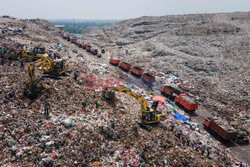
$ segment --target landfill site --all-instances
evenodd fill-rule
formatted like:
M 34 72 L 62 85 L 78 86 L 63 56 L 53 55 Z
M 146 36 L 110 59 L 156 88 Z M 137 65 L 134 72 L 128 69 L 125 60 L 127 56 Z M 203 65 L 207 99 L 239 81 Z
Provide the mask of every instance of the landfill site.
M 102 167 L 111 166 L 132 166 L 136 167 L 169 166 L 177 167 L 188 166 L 192 167 L 197 166 L 209 167 L 222 166 L 233 166 L 246 167 L 250 165 L 249 135 L 250 131 L 249 102 L 249 42 L 250 12 L 240 12 L 238 13 L 199 14 L 154 17 L 144 17 L 126 20 L 97 29 L 82 35 L 64 32 L 45 20 L 35 19 L 20 19 L 8 17 L 0 17 L 0 110 L 0 166 L 98 166 Z

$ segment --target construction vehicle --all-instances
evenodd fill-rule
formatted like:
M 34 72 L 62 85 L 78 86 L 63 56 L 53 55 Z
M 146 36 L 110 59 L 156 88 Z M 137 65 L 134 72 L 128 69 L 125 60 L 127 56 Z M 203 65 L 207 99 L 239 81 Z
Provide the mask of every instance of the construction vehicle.
M 131 65 L 125 62 L 120 62 L 118 66 L 120 66 L 118 67 L 124 71 L 128 72 L 131 66 Z
M 75 39 L 70 39 L 70 42 L 76 44 L 77 42 L 77 40 Z
M 139 67 L 135 67 L 135 66 L 130 69 L 131 74 L 137 77 L 141 77 L 142 73 L 143 75 L 144 70 Z
M 198 110 L 198 103 L 195 102 L 195 100 L 189 97 L 184 94 L 181 94 L 177 96 L 174 100 L 177 104 L 179 104 L 186 109 L 186 110 L 191 112 L 196 110 L 197 108 Z
M 81 44 L 81 48 L 84 49 L 86 48 L 84 48 L 84 44 L 85 43 Z
M 143 73 L 141 77 L 142 80 L 147 83 L 153 83 L 155 81 L 155 77 L 151 75 L 148 73 Z
M 22 58 L 26 60 L 34 60 L 48 58 L 48 54 L 46 52 L 44 47 L 36 47 L 31 51 L 26 50 L 22 51 L 21 59 Z
M 157 111 L 153 109 L 149 109 L 149 108 L 145 99 L 142 97 L 131 91 L 130 89 L 122 87 L 117 87 L 116 90 L 120 92 L 123 92 L 134 98 L 136 100 L 141 104 L 141 107 L 140 116 L 143 124 L 152 124 L 160 122 L 161 118 L 161 114 L 157 112 Z
M 163 95 L 167 97 L 171 100 L 176 102 L 176 103 L 180 105 L 186 110 L 191 112 L 192 111 L 196 111 L 194 110 L 198 109 L 198 103 L 194 102 L 196 101 L 190 97 L 186 96 L 185 94 L 181 93 L 181 91 L 171 86 L 163 86 L 160 90 L 162 94 Z
M 65 65 L 63 60 L 61 60 L 51 61 L 50 59 L 46 58 L 42 59 L 40 59 L 36 61 L 35 62 L 28 65 L 29 79 L 30 87 L 28 91 L 30 96 L 37 95 L 35 94 L 39 91 L 37 85 L 38 81 L 35 80 L 35 71 L 39 69 L 42 69 L 44 72 L 44 74 L 49 74 L 57 77 L 61 75 L 67 71 L 68 70 L 68 66 L 66 64 Z
M 93 47 L 90 45 L 86 45 L 86 47 L 85 47 L 87 52 L 90 52 L 90 49 Z
M 112 59 L 112 57 L 109 61 L 109 63 L 115 66 L 118 66 L 120 62 L 120 60 L 116 59 Z
M 210 118 L 206 118 L 204 121 L 203 125 L 205 129 L 209 130 L 210 132 L 215 133 L 222 139 L 225 141 L 231 141 L 235 142 L 239 144 L 249 144 L 249 140 L 247 135 L 245 136 L 235 131 L 230 130 L 226 130 L 219 125 Z
M 228 141 L 231 140 L 236 139 L 237 137 L 237 132 L 233 132 L 227 131 L 225 130 L 213 121 L 212 119 L 208 118 L 206 119 L 205 119 L 203 124 L 204 126 L 204 128 L 208 128 L 213 131 L 223 139 Z

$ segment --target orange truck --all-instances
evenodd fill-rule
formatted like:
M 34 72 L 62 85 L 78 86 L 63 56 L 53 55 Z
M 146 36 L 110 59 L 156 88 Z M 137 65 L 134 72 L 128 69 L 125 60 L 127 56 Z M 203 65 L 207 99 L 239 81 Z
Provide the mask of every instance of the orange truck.
M 213 119 L 208 118 L 206 119 L 205 119 L 203 124 L 206 129 L 210 129 L 211 130 L 221 137 L 223 139 L 227 141 L 234 140 L 238 137 L 238 134 L 239 133 L 235 132 L 228 131 L 224 129 L 219 125 L 212 120 Z
M 181 94 L 181 91 L 177 89 L 172 87 L 173 86 L 163 86 L 160 90 L 162 94 L 163 95 L 167 97 L 171 100 L 174 101 L 179 104 L 185 109 L 189 111 L 196 111 L 194 110 L 198 109 L 198 103 L 195 102 L 195 100 L 189 97 L 184 94 Z
M 135 67 L 135 66 L 130 69 L 131 74 L 137 76 L 137 77 L 141 77 L 142 73 L 143 75 L 144 70 L 139 67 Z
M 120 60 L 116 59 L 109 59 L 109 63 L 115 66 L 118 66 L 120 62 Z
M 119 68 L 123 70 L 128 72 L 131 66 L 131 65 L 125 62 L 120 62 L 118 66 L 119 66 Z
M 84 44 L 85 43 L 81 44 L 81 48 L 85 49 L 84 48 Z
M 155 81 L 155 77 L 151 75 L 148 73 L 143 73 L 141 77 L 141 78 L 144 82 L 151 83 Z
M 76 39 L 70 39 L 70 42 L 76 44 L 77 43 Z
M 196 111 L 194 110 L 198 109 L 198 103 L 195 102 L 195 100 L 189 97 L 184 94 L 181 94 L 177 96 L 177 98 L 176 96 L 174 100 L 177 104 L 178 103 L 187 110 L 190 111 Z

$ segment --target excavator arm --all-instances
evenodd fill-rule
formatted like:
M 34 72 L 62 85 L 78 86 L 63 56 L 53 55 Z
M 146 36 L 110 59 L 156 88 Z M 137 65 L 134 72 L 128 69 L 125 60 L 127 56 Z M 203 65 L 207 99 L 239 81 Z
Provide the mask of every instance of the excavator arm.
M 65 64 L 64 64 L 63 60 L 59 61 L 55 61 L 53 62 L 48 58 L 43 58 L 45 59 L 40 59 L 31 64 L 28 65 L 29 81 L 30 85 L 28 89 L 26 91 L 27 96 L 34 97 L 36 97 L 40 90 L 39 91 L 39 87 L 37 87 L 35 77 L 35 71 L 39 69 L 42 69 L 44 73 L 50 74 L 51 75 L 58 76 L 64 73 L 68 70 L 68 66 Z
M 144 110 L 145 111 L 149 110 L 148 107 L 146 100 L 142 97 L 131 91 L 130 89 L 122 87 L 120 87 L 116 89 L 120 92 L 123 92 L 127 94 L 135 99 L 139 102 L 140 102 L 142 108 L 141 109 L 141 114 Z
M 30 64 L 28 65 L 29 79 L 31 86 L 34 84 L 35 80 L 35 76 L 34 72 L 37 70 L 42 68 L 43 70 L 47 71 L 51 71 L 52 69 L 52 63 L 50 59 L 46 58 L 44 59 L 40 59 L 35 62 L 32 64 Z
M 130 89 L 122 87 L 118 87 L 116 88 L 119 92 L 123 92 L 127 94 L 132 97 L 139 102 L 140 102 L 141 106 L 141 113 L 140 113 L 142 121 L 145 124 L 151 124 L 155 123 L 160 122 L 161 116 L 161 114 L 159 114 L 155 111 L 150 111 L 150 110 L 145 99 L 137 94 L 131 91 Z

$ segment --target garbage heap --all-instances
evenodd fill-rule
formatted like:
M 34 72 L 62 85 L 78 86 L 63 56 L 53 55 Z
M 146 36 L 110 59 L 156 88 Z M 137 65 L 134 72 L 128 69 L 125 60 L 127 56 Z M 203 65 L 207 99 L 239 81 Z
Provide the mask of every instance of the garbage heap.
M 46 78 L 43 82 L 49 85 L 50 89 L 46 90 L 35 100 L 30 100 L 23 96 L 24 83 L 28 81 L 23 76 L 28 77 L 24 70 L 18 66 L 19 61 L 13 61 L 11 66 L 5 65 L 1 67 L 6 69 L 6 74 L 1 77 L 1 91 L 0 101 L 1 105 L 0 122 L 1 152 L 0 157 L 1 161 L 1 165 L 6 165 L 31 166 L 36 164 L 43 165 L 73 165 L 120 166 L 128 165 L 133 166 L 151 166 L 155 165 L 160 166 L 164 165 L 175 166 L 195 166 L 202 165 L 207 166 L 215 164 L 220 165 L 231 165 L 233 159 L 229 153 L 220 146 L 214 149 L 213 145 L 208 145 L 209 140 L 205 143 L 199 140 L 202 136 L 197 129 L 192 129 L 182 122 L 176 120 L 173 116 L 175 110 L 170 106 L 166 105 L 161 109 L 167 118 L 163 123 L 153 126 L 151 131 L 142 128 L 137 124 L 140 120 L 139 115 L 140 105 L 128 96 L 122 93 L 116 93 L 117 101 L 116 108 L 105 101 L 101 90 L 92 90 L 87 88 L 87 83 L 84 79 L 76 81 L 69 75 L 57 80 Z M 45 106 L 48 102 L 51 106 L 49 112 L 49 119 L 44 114 Z M 70 66 L 72 71 L 76 70 L 74 66 Z
M 151 166 L 211 166 L 215 165 L 224 166 L 230 166 L 239 160 L 227 149 L 214 140 L 192 120 L 186 121 L 178 120 L 174 116 L 177 112 L 183 114 L 171 104 L 162 104 L 159 109 L 166 118 L 160 124 L 151 126 L 151 130 L 142 128 L 138 123 L 140 121 L 139 112 L 141 106 L 133 99 L 125 94 L 116 92 L 116 105 L 114 106 L 105 100 L 101 89 L 91 89 L 85 76 L 95 76 L 102 77 L 115 76 L 116 73 L 109 68 L 100 67 L 100 63 L 95 65 L 87 61 L 92 61 L 91 57 L 79 57 L 68 51 L 71 45 L 64 45 L 61 52 L 68 61 L 69 65 L 69 71 L 67 75 L 56 79 L 52 78 L 43 78 L 42 83 L 46 84 L 47 88 L 43 90 L 36 99 L 29 99 L 24 95 L 25 85 L 28 81 L 28 72 L 20 66 L 20 61 L 11 59 L 10 64 L 4 64 L 0 66 L 0 85 L 0 139 L 0 166 L 73 166 Z M 11 26 L 17 26 L 20 21 L 13 20 L 8 22 L 6 28 L 10 33 L 3 38 L 8 39 L 13 39 L 16 43 L 25 44 L 32 48 L 41 41 L 46 46 L 59 49 L 53 46 L 58 42 L 62 42 L 58 37 L 54 37 L 58 31 L 39 20 L 27 21 L 21 35 L 17 35 L 9 36 L 12 31 Z M 136 91 L 145 98 L 150 100 L 151 96 L 143 90 Z M 75 81 L 72 73 L 76 71 L 80 73 L 79 78 Z M 52 39 L 46 38 L 51 35 Z M 100 68 L 93 68 L 98 65 Z M 43 30 L 39 31 L 42 26 Z M 7 45 L 11 46 L 11 42 Z

